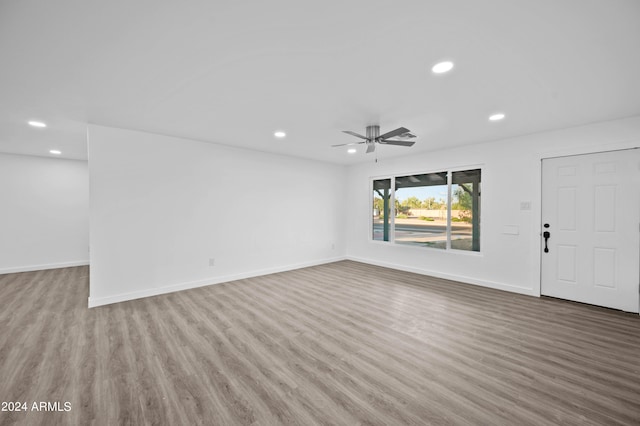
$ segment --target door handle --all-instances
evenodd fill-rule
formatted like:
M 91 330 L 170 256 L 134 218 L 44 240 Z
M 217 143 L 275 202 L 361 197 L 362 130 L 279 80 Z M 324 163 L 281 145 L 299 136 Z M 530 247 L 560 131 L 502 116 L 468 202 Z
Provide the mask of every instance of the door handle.
M 545 246 L 544 248 L 544 252 L 547 253 L 549 252 L 548 245 L 548 240 L 550 237 L 550 232 L 548 231 L 544 231 L 543 234 Z

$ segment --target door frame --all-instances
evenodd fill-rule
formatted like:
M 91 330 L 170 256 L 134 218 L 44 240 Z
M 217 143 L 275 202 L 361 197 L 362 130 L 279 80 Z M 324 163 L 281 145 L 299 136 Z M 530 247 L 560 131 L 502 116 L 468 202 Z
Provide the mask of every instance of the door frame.
M 536 231 L 531 243 L 531 247 L 532 253 L 537 253 L 532 269 L 532 275 L 536 284 L 533 289 L 534 295 L 541 298 L 542 272 L 542 258 L 541 241 L 543 229 L 542 224 L 543 219 L 542 214 L 542 200 L 543 192 L 542 169 L 542 161 L 546 159 L 582 155 L 594 154 L 632 149 L 640 149 L 640 139 L 634 138 L 629 140 L 611 144 L 604 144 L 596 146 L 580 147 L 575 147 L 550 151 L 542 151 L 537 154 L 535 160 L 535 167 L 538 181 L 537 192 L 534 197 L 537 201 L 538 205 L 536 211 L 535 223 L 533 225 Z

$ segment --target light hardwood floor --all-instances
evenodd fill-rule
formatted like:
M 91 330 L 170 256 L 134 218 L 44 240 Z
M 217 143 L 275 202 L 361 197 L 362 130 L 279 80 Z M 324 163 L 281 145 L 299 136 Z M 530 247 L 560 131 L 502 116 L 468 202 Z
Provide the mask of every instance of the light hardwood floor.
M 346 261 L 96 308 L 87 309 L 88 267 L 0 275 L 0 401 L 71 403 L 71 412 L 0 412 L 0 424 L 166 424 L 267 425 L 290 424 L 362 425 L 447 424 L 473 425 L 640 424 L 640 318 L 635 315 L 547 298 L 534 298 Z

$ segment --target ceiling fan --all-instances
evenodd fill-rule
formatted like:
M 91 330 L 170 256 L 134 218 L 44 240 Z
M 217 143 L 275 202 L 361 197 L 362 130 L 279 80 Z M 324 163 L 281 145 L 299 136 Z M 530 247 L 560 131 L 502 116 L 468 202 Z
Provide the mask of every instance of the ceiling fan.
M 332 147 L 347 146 L 352 145 L 365 144 L 367 145 L 366 154 L 375 151 L 375 144 L 377 143 L 387 145 L 405 146 L 408 147 L 415 145 L 415 141 L 398 140 L 390 140 L 389 138 L 397 137 L 406 138 L 415 138 L 416 136 L 410 133 L 409 129 L 402 127 L 396 129 L 381 135 L 379 133 L 381 128 L 377 125 L 371 125 L 366 127 L 366 136 L 350 131 L 343 131 L 343 132 L 364 140 L 363 141 L 351 143 L 332 145 Z

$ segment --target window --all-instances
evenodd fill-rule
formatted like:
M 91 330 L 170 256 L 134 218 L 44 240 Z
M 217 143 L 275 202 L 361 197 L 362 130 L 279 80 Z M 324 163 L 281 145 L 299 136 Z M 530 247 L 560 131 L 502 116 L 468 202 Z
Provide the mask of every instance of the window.
M 448 214 L 447 203 L 448 195 L 447 172 L 396 177 L 395 196 L 396 215 L 395 219 L 395 242 L 401 244 L 407 244 L 445 249 L 447 241 L 447 230 Z
M 373 207 L 372 240 L 393 242 L 397 244 L 427 247 L 444 250 L 449 249 L 480 252 L 480 193 L 481 169 L 454 171 L 397 176 L 373 181 Z
M 451 229 L 451 248 L 462 250 L 480 251 L 480 183 L 481 171 L 477 169 L 473 170 L 452 172 L 452 198 L 451 211 L 452 215 L 451 220 L 452 224 Z
M 391 179 L 383 179 L 373 181 L 373 223 L 372 236 L 373 240 L 389 241 L 389 227 L 391 211 L 390 207 L 391 187 Z

